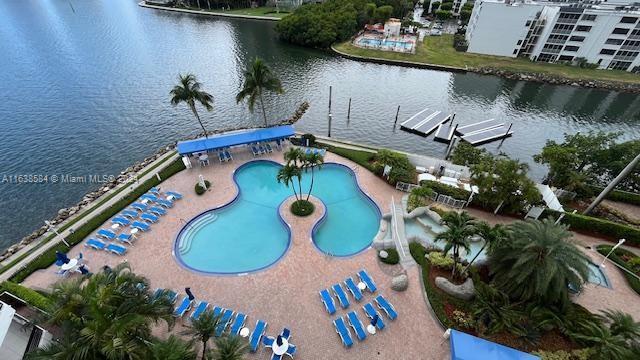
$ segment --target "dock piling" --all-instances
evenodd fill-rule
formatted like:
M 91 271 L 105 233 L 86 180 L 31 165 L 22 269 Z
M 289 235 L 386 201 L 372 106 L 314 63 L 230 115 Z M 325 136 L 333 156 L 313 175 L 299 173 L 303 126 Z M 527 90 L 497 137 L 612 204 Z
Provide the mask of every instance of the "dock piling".
M 348 110 L 347 119 L 350 119 L 351 102 L 353 100 L 350 98 L 349 97 Z
M 401 105 L 398 105 L 396 114 L 394 124 L 394 128 L 397 123 L 399 114 L 400 106 Z

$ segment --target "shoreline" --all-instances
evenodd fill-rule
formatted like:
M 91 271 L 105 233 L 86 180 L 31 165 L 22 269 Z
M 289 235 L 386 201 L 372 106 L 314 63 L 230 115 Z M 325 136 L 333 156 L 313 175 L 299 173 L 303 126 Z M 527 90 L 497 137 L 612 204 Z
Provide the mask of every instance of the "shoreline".
M 282 18 L 275 17 L 250 15 L 235 14 L 219 12 L 214 12 L 202 10 L 195 10 L 178 8 L 174 8 L 156 5 L 147 4 L 144 0 L 137 4 L 141 7 L 150 8 L 152 9 L 169 11 L 180 12 L 192 14 L 225 17 L 232 18 L 236 18 L 256 20 L 278 21 Z
M 366 62 L 387 65 L 452 72 L 457 73 L 467 73 L 469 72 L 484 75 L 495 76 L 511 80 L 520 81 L 526 81 L 561 86 L 569 86 L 590 89 L 595 89 L 613 91 L 617 91 L 623 93 L 640 94 L 640 83 L 627 83 L 612 81 L 594 80 L 574 79 L 541 73 L 522 73 L 491 67 L 467 67 L 463 68 L 459 67 L 403 60 L 396 60 L 356 55 L 351 54 L 337 49 L 334 43 L 330 49 L 337 55 L 344 58 L 355 61 Z

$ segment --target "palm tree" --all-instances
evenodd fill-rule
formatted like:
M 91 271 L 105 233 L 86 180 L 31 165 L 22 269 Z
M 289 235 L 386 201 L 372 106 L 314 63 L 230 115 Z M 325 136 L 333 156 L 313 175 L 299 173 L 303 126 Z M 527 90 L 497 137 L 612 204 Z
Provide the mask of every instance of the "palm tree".
M 556 304 L 565 310 L 568 303 L 568 285 L 572 284 L 580 288 L 583 282 L 589 277 L 588 258 L 573 244 L 568 241 L 572 236 L 565 225 L 556 225 L 550 218 L 542 221 L 534 220 L 514 223 L 510 228 L 508 238 L 490 252 L 489 261 L 491 265 L 491 272 L 494 276 L 493 280 L 497 287 L 516 299 L 547 304 Z
M 302 175 L 301 170 L 296 166 L 292 164 L 287 164 L 278 170 L 276 178 L 279 183 L 283 183 L 287 186 L 291 186 L 296 200 L 298 202 L 299 198 L 293 183 L 293 178 L 298 178 L 299 182 Z
M 151 346 L 150 353 L 150 359 L 155 360 L 195 360 L 197 356 L 193 348 L 193 341 L 185 341 L 174 335 L 170 335 L 168 339 L 164 340 L 155 340 Z
M 442 218 L 442 222 L 448 227 L 447 230 L 437 235 L 434 240 L 436 242 L 443 240 L 446 243 L 443 251 L 445 255 L 451 250 L 453 250 L 454 265 L 452 271 L 452 276 L 456 277 L 457 266 L 459 259 L 460 248 L 464 248 L 468 254 L 470 247 L 469 238 L 475 234 L 475 225 L 474 221 L 467 212 L 457 213 L 459 212 L 450 211 Z
M 208 111 L 212 111 L 213 96 L 207 92 L 201 89 L 202 84 L 196 80 L 196 76 L 192 74 L 178 75 L 179 83 L 170 92 L 171 98 L 170 102 L 174 107 L 183 102 L 187 104 L 193 113 L 203 130 L 205 137 L 208 137 L 207 132 L 200 118 L 196 108 L 196 102 L 201 104 Z
M 244 82 L 242 90 L 237 94 L 236 98 L 237 104 L 247 98 L 248 98 L 248 106 L 250 111 L 253 112 L 256 100 L 259 100 L 262 110 L 265 126 L 269 126 L 268 125 L 264 103 L 263 94 L 266 91 L 274 92 L 280 94 L 284 92 L 282 88 L 280 80 L 274 75 L 266 64 L 260 58 L 256 57 L 250 65 L 246 68 L 244 75 Z
M 215 329 L 218 325 L 220 321 L 220 315 L 214 315 L 213 310 L 206 310 L 196 319 L 192 319 L 191 326 L 182 332 L 183 335 L 192 336 L 197 339 L 202 343 L 202 360 L 206 360 L 207 350 L 207 342 L 215 335 Z
M 591 348 L 591 358 L 599 360 L 625 360 L 633 358 L 632 350 L 624 337 L 620 335 L 614 335 L 609 328 L 600 324 L 591 322 L 586 322 L 585 324 L 581 324 L 578 332 L 570 333 L 570 336 L 582 344 Z
M 295 147 L 288 149 L 284 154 L 284 159 L 286 162 L 286 164 L 297 168 L 301 172 L 305 168 L 306 164 L 306 156 L 302 149 Z M 301 180 L 302 176 L 297 176 L 300 198 L 302 198 L 302 193 Z
M 475 233 L 480 236 L 483 240 L 483 245 L 462 272 L 463 274 L 466 273 L 471 266 L 481 253 L 488 247 L 488 252 L 499 246 L 499 243 L 505 239 L 507 235 L 506 227 L 500 224 L 495 225 L 493 227 L 486 222 L 480 221 L 475 224 Z
M 305 173 L 310 167 L 311 171 L 311 181 L 309 190 L 307 196 L 306 200 L 308 201 L 313 188 L 314 182 L 314 170 L 316 167 L 320 170 L 322 168 L 322 164 L 324 164 L 324 157 L 317 153 L 312 152 L 305 155 L 304 158 L 304 164 Z
M 628 340 L 635 340 L 640 341 L 640 322 L 636 322 L 631 315 L 618 310 L 602 310 L 603 315 L 599 317 L 602 321 L 608 323 L 610 331 L 614 335 L 619 335 Z
M 53 305 L 47 311 L 49 315 L 46 321 L 63 329 L 67 339 L 61 343 L 52 345 L 33 354 L 35 358 L 72 359 L 103 358 L 112 359 L 137 359 L 146 357 L 152 337 L 151 330 L 152 326 L 163 322 L 171 327 L 175 321 L 172 315 L 172 306 L 166 297 L 154 298 L 150 293 L 147 280 L 131 272 L 128 264 L 124 263 L 109 271 L 97 272 L 93 276 L 64 281 L 54 284 L 50 296 Z
M 247 351 L 248 347 L 246 340 L 240 337 L 234 335 L 225 336 L 216 338 L 215 343 L 215 348 L 212 352 L 211 360 L 240 360 L 244 359 L 244 355 Z

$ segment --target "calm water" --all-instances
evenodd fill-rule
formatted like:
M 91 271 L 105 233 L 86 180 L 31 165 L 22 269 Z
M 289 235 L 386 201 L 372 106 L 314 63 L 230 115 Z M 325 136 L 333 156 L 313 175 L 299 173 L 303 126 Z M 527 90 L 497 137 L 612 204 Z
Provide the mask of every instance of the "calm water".
M 189 268 L 207 273 L 243 273 L 260 270 L 271 265 L 283 256 L 289 245 L 289 232 L 277 214 L 282 201 L 293 195 L 291 189 L 276 181 L 276 176 L 281 165 L 268 161 L 257 161 L 241 167 L 236 174 L 235 179 L 240 189 L 239 198 L 226 208 L 205 213 L 191 221 L 182 231 L 175 246 L 174 254 Z M 380 212 L 360 191 L 351 171 L 344 166 L 326 163 L 321 170 L 315 172 L 315 181 L 313 194 L 323 201 L 327 208 L 327 216 L 313 234 L 313 240 L 319 250 L 333 255 L 346 256 L 356 254 L 370 245 L 379 228 Z M 310 173 L 305 173 L 302 180 L 303 192 L 308 190 L 310 183 Z
M 262 56 L 280 77 L 287 93 L 268 100 L 267 108 L 271 119 L 288 117 L 300 102 L 307 99 L 312 107 L 297 126 L 299 130 L 327 133 L 328 86 L 333 85 L 333 137 L 437 156 L 443 155 L 445 146 L 392 128 L 397 106 L 401 104 L 400 119 L 405 118 L 427 106 L 457 113 L 456 119 L 463 123 L 495 117 L 514 124 L 515 136 L 505 141 L 499 150 L 497 142 L 486 147 L 494 152 L 503 151 L 528 162 L 548 138 L 560 139 L 564 132 L 573 133 L 590 129 L 626 132 L 626 138 L 638 138 L 640 134 L 640 100 L 634 95 L 512 81 L 471 74 L 466 75 L 353 62 L 322 52 L 287 45 L 276 40 L 272 22 L 268 22 L 201 17 L 140 8 L 134 0 L 46 0 L 0 0 L 0 99 L 0 179 L 5 175 L 32 174 L 85 176 L 115 174 L 170 142 L 198 132 L 198 125 L 185 107 L 172 108 L 168 102 L 168 92 L 174 84 L 178 73 L 194 72 L 215 98 L 215 111 L 201 115 L 210 129 L 260 124 L 261 119 L 234 101 L 245 63 L 254 56 Z M 97 184 L 0 184 L 0 248 L 8 246 L 55 214 L 58 208 L 73 205 Z M 353 100 L 351 120 L 346 119 L 348 97 Z M 536 166 L 532 173 L 539 178 L 544 172 Z

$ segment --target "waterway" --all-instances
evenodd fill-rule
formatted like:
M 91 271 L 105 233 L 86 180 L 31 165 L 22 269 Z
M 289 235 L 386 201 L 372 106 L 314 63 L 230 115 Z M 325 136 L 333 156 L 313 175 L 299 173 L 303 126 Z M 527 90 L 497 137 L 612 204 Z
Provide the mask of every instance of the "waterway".
M 268 117 L 273 120 L 287 118 L 303 100 L 312 104 L 304 118 L 295 126 L 298 130 L 326 134 L 329 86 L 333 86 L 332 137 L 441 157 L 446 146 L 393 128 L 396 109 L 400 105 L 400 121 L 425 107 L 457 113 L 456 120 L 462 123 L 494 118 L 513 124 L 514 135 L 501 145 L 494 143 L 484 146 L 492 152 L 500 151 L 529 162 L 548 139 L 561 139 L 564 133 L 593 130 L 622 131 L 625 139 L 640 138 L 640 101 L 638 95 L 505 80 L 497 77 L 443 72 L 355 62 L 324 52 L 289 45 L 277 40 L 273 22 L 190 15 L 140 8 L 135 0 L 6 0 L 0 2 L 0 100 L 0 209 L 0 248 L 5 248 L 30 232 L 59 209 L 77 203 L 86 192 L 101 186 L 87 177 L 113 175 L 172 141 L 197 133 L 199 128 L 186 106 L 172 107 L 169 103 L 169 93 L 179 73 L 193 72 L 215 99 L 213 112 L 200 112 L 206 127 L 213 129 L 261 124 L 261 115 L 250 113 L 244 105 L 235 102 L 245 64 L 256 55 L 262 57 L 282 80 L 286 94 L 266 97 Z M 49 175 L 49 181 L 15 184 L 14 175 Z M 538 178 L 545 174 L 543 168 L 532 163 L 532 175 Z M 60 178 L 66 175 L 82 181 L 61 183 Z M 348 98 L 352 98 L 351 118 L 347 119 Z M 52 184 L 51 175 L 61 176 Z

